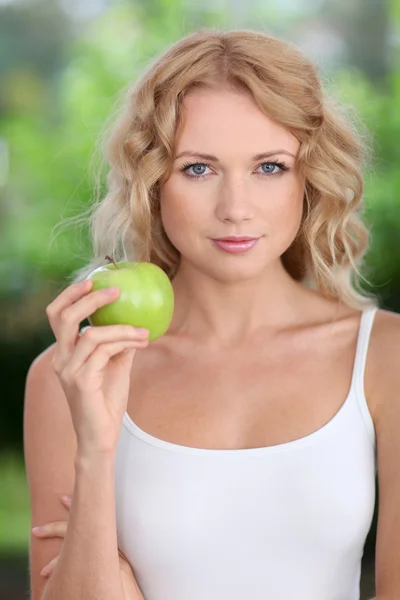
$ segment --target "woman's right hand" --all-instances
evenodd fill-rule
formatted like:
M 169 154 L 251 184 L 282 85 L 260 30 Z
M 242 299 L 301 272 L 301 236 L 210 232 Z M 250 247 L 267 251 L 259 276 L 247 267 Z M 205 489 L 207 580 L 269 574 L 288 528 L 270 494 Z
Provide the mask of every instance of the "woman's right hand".
M 119 295 L 119 289 L 108 288 L 91 292 L 93 283 L 90 279 L 67 287 L 46 307 L 46 313 L 55 336 L 56 342 L 52 363 L 67 398 L 77 439 L 78 453 L 85 455 L 115 452 L 118 441 L 123 415 L 127 408 L 132 361 L 138 348 L 145 348 L 148 344 L 148 332 L 143 335 L 138 328 L 128 325 L 112 325 L 89 327 L 80 335 L 79 324 L 91 315 L 100 307 L 116 300 Z

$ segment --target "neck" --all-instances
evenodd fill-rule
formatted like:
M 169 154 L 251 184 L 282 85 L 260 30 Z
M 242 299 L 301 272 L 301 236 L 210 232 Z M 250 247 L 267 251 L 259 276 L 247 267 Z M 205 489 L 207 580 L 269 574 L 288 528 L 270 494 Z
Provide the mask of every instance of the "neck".
M 292 279 L 279 260 L 268 268 L 260 277 L 231 281 L 213 278 L 210 274 L 199 271 L 193 266 L 182 261 L 176 274 L 172 281 L 175 297 L 174 317 L 169 330 L 174 333 L 184 334 L 202 341 L 207 340 L 223 346 L 235 344 L 251 339 L 261 328 L 273 332 L 299 322 L 304 314 L 304 306 L 315 292 L 299 282 Z

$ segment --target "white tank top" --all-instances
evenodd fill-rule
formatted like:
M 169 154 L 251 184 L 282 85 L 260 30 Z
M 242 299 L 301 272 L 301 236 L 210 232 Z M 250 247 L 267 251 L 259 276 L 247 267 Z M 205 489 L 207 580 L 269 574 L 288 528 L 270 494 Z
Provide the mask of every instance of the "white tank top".
M 341 600 L 359 600 L 361 563 L 365 541 L 372 522 L 375 502 L 376 452 L 375 428 L 364 396 L 364 372 L 368 346 L 376 308 L 368 308 L 362 313 L 351 385 L 347 398 L 333 418 L 321 428 L 306 436 L 287 443 L 260 448 L 240 449 L 200 449 L 163 441 L 141 430 L 125 412 L 116 455 L 115 484 L 118 546 L 131 565 L 145 600 Z

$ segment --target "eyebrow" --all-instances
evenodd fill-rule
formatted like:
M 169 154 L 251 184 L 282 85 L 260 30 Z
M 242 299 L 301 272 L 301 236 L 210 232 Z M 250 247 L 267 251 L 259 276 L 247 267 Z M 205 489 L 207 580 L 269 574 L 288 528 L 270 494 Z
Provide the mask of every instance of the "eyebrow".
M 197 157 L 216 162 L 219 162 L 219 159 L 213 155 L 187 150 L 182 152 L 175 157 L 176 160 L 184 156 Z M 256 161 L 278 154 L 285 154 L 291 156 L 295 159 L 295 155 L 283 149 L 274 150 L 258 154 L 252 157 L 252 161 Z

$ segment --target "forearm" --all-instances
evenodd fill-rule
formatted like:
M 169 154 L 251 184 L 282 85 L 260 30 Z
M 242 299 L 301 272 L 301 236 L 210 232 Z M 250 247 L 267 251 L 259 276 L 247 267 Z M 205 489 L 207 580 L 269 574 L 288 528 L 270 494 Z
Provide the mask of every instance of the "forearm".
M 114 481 L 115 465 L 115 456 L 110 455 L 87 458 L 78 453 L 75 459 L 75 483 L 67 530 L 61 552 L 54 571 L 46 586 L 42 600 L 115 600 L 126 600 L 121 578 L 116 530 Z

